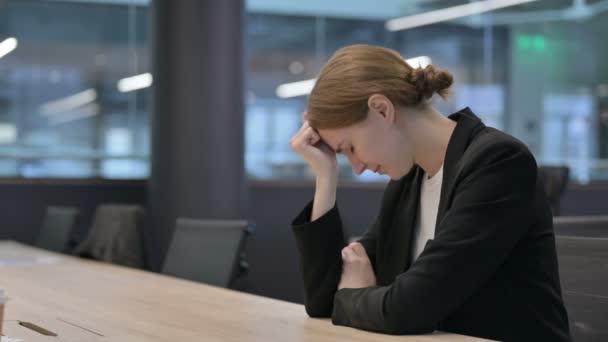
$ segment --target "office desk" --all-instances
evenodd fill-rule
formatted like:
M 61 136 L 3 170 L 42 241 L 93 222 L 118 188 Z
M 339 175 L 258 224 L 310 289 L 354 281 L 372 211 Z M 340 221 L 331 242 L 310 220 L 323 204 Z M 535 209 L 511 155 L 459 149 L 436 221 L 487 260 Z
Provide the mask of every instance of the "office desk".
M 329 320 L 312 319 L 307 316 L 302 305 L 242 293 L 143 271 L 56 254 L 13 242 L 0 241 L 0 287 L 5 289 L 9 297 L 5 313 L 4 334 L 25 341 L 116 341 L 125 342 L 154 341 L 264 341 L 383 341 L 482 341 L 475 338 L 451 334 L 438 333 L 420 336 L 392 336 L 371 333 L 350 328 L 333 326 Z M 58 337 L 47 337 L 19 325 L 18 320 L 33 323 L 58 334 Z

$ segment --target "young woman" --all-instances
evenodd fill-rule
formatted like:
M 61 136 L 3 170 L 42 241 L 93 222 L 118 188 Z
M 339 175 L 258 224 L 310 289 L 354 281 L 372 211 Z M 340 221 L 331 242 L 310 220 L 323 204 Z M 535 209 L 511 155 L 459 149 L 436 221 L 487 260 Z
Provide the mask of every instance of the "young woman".
M 293 229 L 301 257 L 307 313 L 312 317 L 331 317 L 334 324 L 393 334 L 418 334 L 439 330 L 504 341 L 570 341 L 567 313 L 563 304 L 559 280 L 551 212 L 537 175 L 537 164 L 525 145 L 509 135 L 488 127 L 467 107 L 445 118 L 428 101 L 436 93 L 445 98 L 452 83 L 452 74 L 429 65 L 423 69 L 410 67 L 397 52 L 380 47 L 356 45 L 338 50 L 322 70 L 310 95 L 304 124 L 290 142 L 291 147 L 307 161 L 316 175 L 315 197 L 294 220 Z M 346 245 L 336 201 L 337 170 L 336 153 L 344 153 L 358 175 L 366 169 L 390 176 L 376 222 L 358 242 Z

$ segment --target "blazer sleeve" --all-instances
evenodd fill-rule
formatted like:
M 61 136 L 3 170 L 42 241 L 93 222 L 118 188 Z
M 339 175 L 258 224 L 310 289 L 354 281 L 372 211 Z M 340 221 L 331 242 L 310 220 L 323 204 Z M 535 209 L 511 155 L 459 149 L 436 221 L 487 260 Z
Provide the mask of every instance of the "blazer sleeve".
M 380 226 L 382 221 L 383 216 L 387 216 L 387 209 L 391 209 L 395 207 L 395 202 L 399 200 L 397 191 L 401 189 L 402 182 L 391 180 L 387 185 L 383 193 L 379 213 L 375 222 L 364 233 L 359 239 L 358 242 L 362 244 L 370 260 L 370 261 L 375 273 L 377 265 L 377 244 Z M 410 173 L 407 181 L 411 181 L 412 176 L 414 176 L 414 173 Z
M 456 309 L 486 281 L 506 258 L 531 225 L 537 169 L 535 160 L 525 147 L 511 142 L 488 147 L 472 156 L 467 168 L 463 169 L 461 180 L 456 187 L 453 203 L 437 226 L 438 235 L 427 243 L 422 253 L 409 270 L 399 275 L 391 285 L 356 289 L 342 289 L 335 294 L 332 320 L 334 324 L 392 334 L 406 334 L 427 333 L 437 329 L 440 322 Z
M 336 205 L 317 220 L 310 222 L 313 201 L 310 201 L 302 211 L 291 223 L 300 257 L 301 268 L 304 285 L 305 306 L 307 314 L 312 317 L 331 317 L 334 296 L 341 276 L 342 268 L 341 250 L 345 245 L 340 215 Z
M 342 273 L 342 265 L 341 250 L 346 244 L 343 234 L 343 227 L 337 204 L 317 220 L 310 222 L 313 203 L 311 200 L 292 222 L 292 226 L 299 251 L 305 290 L 305 305 L 307 313 L 312 317 L 330 317 L 332 313 L 334 298 Z M 376 263 L 377 238 L 381 215 L 383 214 L 385 206 L 389 205 L 394 199 L 397 182 L 392 181 L 387 184 L 382 197 L 380 212 L 376 221 L 363 235 L 358 241 L 363 245 L 375 271 Z

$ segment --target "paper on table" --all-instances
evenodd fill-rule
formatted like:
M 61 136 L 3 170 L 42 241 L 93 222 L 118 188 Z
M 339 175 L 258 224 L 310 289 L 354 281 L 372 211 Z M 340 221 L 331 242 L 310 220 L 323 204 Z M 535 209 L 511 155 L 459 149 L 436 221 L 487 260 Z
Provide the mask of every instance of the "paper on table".
M 0 342 L 22 342 L 23 340 L 21 339 L 8 337 L 6 336 L 2 336 L 0 340 Z
M 0 258 L 0 266 L 5 265 L 31 265 L 46 264 L 50 264 L 57 263 L 59 259 L 55 257 L 15 257 L 11 258 Z

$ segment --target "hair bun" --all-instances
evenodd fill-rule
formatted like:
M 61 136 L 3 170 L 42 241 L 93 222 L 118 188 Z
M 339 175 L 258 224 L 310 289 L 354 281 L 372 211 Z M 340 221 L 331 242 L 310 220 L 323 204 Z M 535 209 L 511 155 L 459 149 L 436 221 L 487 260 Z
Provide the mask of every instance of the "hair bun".
M 421 100 L 425 99 L 429 99 L 436 93 L 445 99 L 449 92 L 448 90 L 453 82 L 453 76 L 448 72 L 442 69 L 436 68 L 429 64 L 429 65 L 424 68 L 417 68 L 412 70 L 411 82 L 419 92 Z

